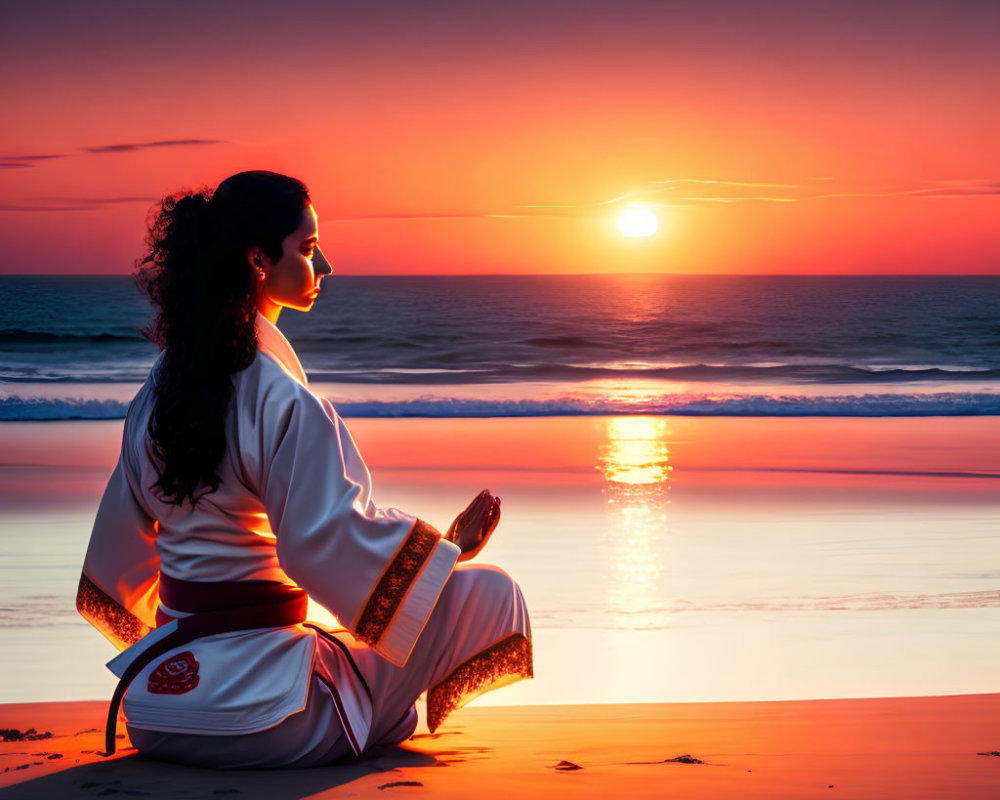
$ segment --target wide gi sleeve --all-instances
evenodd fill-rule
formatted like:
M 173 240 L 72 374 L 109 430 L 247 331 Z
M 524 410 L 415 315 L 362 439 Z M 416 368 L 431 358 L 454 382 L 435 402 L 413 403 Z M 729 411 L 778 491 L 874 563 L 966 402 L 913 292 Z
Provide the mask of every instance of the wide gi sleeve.
M 341 419 L 331 405 L 294 381 L 287 380 L 260 405 L 259 438 L 263 450 L 259 465 L 259 491 L 276 538 L 279 563 L 286 574 L 380 655 L 400 667 L 406 662 L 461 551 L 430 525 L 397 509 L 378 509 L 372 501 L 369 473 Z
M 159 561 L 154 545 L 158 524 L 140 505 L 134 493 L 126 463 L 127 442 L 123 442 L 123 453 L 109 480 L 98 510 L 85 559 L 77 596 L 77 607 L 80 613 L 120 650 L 130 646 L 156 626 L 155 616 L 158 603 Z

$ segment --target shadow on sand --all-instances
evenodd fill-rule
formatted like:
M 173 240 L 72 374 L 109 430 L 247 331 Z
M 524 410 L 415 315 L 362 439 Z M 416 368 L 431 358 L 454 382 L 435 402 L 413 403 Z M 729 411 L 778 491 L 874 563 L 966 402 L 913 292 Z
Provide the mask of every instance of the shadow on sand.
M 414 785 L 413 779 L 395 771 L 407 768 L 447 765 L 432 755 L 396 747 L 371 752 L 358 762 L 297 770 L 216 770 L 166 763 L 133 755 L 101 762 L 85 764 L 24 782 L 0 790 L 2 800 L 51 798 L 142 797 L 179 798 L 246 797 L 266 797 L 270 800 L 299 800 L 374 775 L 381 775 L 382 780 L 367 782 L 362 791 L 391 787 L 386 784 Z

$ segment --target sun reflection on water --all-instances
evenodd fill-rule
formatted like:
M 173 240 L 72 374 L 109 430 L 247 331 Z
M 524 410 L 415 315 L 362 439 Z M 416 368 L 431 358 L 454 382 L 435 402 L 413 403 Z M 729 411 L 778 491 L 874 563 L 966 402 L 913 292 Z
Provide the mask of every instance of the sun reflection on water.
M 667 420 L 655 417 L 616 417 L 607 420 L 607 440 L 597 465 L 607 481 L 604 489 L 608 519 L 609 580 L 608 600 L 611 613 L 630 615 L 620 621 L 624 627 L 643 627 L 652 620 L 645 620 L 658 605 L 659 579 L 662 568 L 661 539 L 667 532 L 671 465 L 669 461 Z

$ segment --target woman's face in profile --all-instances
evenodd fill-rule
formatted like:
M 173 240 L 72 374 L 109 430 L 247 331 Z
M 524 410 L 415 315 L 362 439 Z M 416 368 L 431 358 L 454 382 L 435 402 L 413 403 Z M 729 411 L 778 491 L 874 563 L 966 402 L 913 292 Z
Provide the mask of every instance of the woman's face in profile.
M 265 305 L 291 308 L 307 312 L 312 306 L 320 290 L 319 285 L 321 279 L 333 271 L 321 253 L 317 253 L 318 245 L 317 215 L 312 205 L 308 204 L 304 209 L 302 221 L 298 228 L 283 239 L 282 257 L 270 266 L 265 263 L 265 275 L 261 305 L 263 311 Z

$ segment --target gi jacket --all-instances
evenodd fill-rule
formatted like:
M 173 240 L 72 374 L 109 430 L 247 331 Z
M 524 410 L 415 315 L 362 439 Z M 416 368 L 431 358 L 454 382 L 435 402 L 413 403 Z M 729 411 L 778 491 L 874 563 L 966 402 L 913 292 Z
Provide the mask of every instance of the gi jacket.
M 293 348 L 276 327 L 258 315 L 259 350 L 250 367 L 233 375 L 234 394 L 226 422 L 227 449 L 219 468 L 220 487 L 192 506 L 163 503 L 151 489 L 159 476 L 146 430 L 153 406 L 156 366 L 130 405 L 125 421 L 121 455 L 101 501 L 83 568 L 77 605 L 81 613 L 121 651 L 139 641 L 156 626 L 159 574 L 193 582 L 272 581 L 296 585 L 335 615 L 352 634 L 395 665 L 404 665 L 461 551 L 431 526 L 395 508 L 380 509 L 373 504 L 370 474 L 348 431 L 330 402 L 312 394 Z M 304 707 L 317 654 L 315 629 L 298 625 L 221 634 L 200 639 L 169 655 L 153 662 L 140 673 L 125 696 L 124 710 L 131 726 L 156 730 L 225 735 L 265 730 Z M 345 665 L 325 665 L 333 671 L 353 735 L 362 743 L 371 724 L 371 707 L 359 679 Z M 170 682 L 171 667 L 188 669 L 184 680 Z M 183 613 L 164 607 L 160 610 L 177 618 Z

